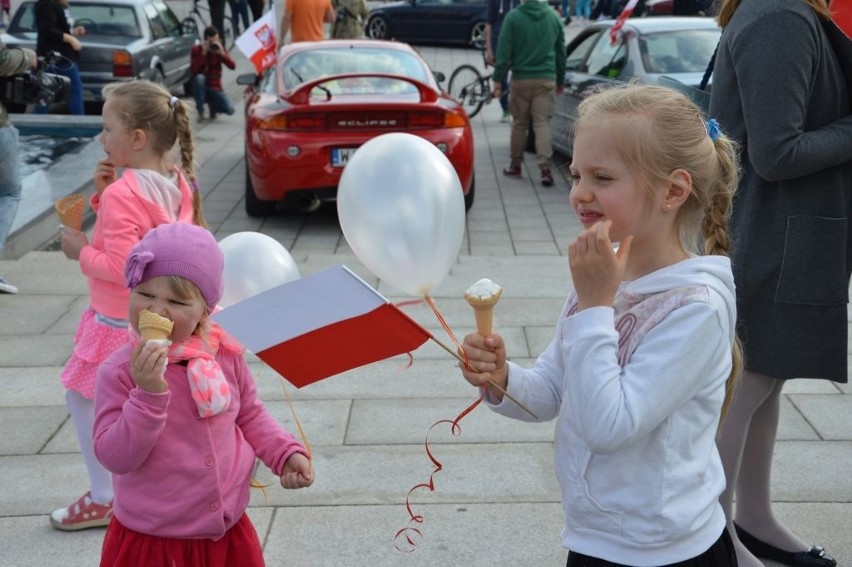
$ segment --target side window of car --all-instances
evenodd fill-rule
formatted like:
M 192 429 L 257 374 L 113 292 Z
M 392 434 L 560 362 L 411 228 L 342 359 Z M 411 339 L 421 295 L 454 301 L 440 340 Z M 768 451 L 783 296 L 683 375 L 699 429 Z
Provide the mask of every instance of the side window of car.
M 598 40 L 601 32 L 595 32 L 588 35 L 584 38 L 572 49 L 567 53 L 566 66 L 566 70 L 577 71 L 584 71 L 586 67 L 584 64 L 589 53 L 592 48 Z
M 610 73 L 615 57 L 622 42 L 620 40 L 616 45 L 612 45 L 609 34 L 602 34 L 597 43 L 590 53 L 587 64 L 587 72 L 590 74 L 609 77 Z
M 144 5 L 144 10 L 149 21 L 151 31 L 153 39 L 156 40 L 166 37 L 166 30 L 155 7 L 150 4 Z
M 165 28 L 167 34 L 174 37 L 178 37 L 182 35 L 182 31 L 180 25 L 180 21 L 171 9 L 163 2 L 157 0 L 154 5 Z

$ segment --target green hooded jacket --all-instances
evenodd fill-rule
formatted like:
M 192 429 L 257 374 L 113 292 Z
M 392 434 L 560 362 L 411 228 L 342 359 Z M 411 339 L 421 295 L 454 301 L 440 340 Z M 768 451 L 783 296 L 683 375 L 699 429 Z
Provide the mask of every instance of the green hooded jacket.
M 510 11 L 505 17 L 499 35 L 493 79 L 497 83 L 505 78 L 510 70 L 514 79 L 554 79 L 559 86 L 564 82 L 566 51 L 563 24 L 557 12 L 546 3 L 538 0 L 525 0 L 520 6 Z

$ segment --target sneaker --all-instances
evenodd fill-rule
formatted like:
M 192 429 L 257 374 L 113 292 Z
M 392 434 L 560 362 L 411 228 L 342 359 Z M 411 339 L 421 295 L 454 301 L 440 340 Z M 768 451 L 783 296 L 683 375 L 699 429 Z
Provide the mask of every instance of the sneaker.
M 83 496 L 66 508 L 54 510 L 50 515 L 50 521 L 53 527 L 63 531 L 74 531 L 99 527 L 104 527 L 108 525 L 113 515 L 112 504 L 103 505 L 95 503 L 91 498 L 91 494 L 88 490 Z
M 554 185 L 554 179 L 551 172 L 550 168 L 541 168 L 541 182 L 543 186 L 549 187 Z
M 210 115 L 209 120 L 211 120 L 212 121 L 217 119 L 217 113 L 213 112 L 210 112 Z
M 522 176 L 521 169 L 519 165 L 509 165 L 502 170 L 504 176 L 514 178 L 521 178 Z
M 13 294 L 17 294 L 19 289 L 7 281 L 0 275 L 0 293 Z
M 509 123 L 511 120 L 511 113 L 507 110 L 503 110 L 502 116 L 501 119 L 501 123 Z

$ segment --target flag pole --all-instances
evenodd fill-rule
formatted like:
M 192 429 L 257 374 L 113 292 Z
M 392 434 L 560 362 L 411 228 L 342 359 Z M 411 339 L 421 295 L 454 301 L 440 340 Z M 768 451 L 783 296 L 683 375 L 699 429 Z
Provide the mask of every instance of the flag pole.
M 538 420 L 537 416 L 523 404 L 513 397 L 495 382 L 493 380 L 489 380 L 489 384 L 525 411 L 535 419 Z M 430 334 L 430 338 L 441 347 L 463 364 L 465 364 L 464 359 L 456 352 L 451 349 L 435 337 Z

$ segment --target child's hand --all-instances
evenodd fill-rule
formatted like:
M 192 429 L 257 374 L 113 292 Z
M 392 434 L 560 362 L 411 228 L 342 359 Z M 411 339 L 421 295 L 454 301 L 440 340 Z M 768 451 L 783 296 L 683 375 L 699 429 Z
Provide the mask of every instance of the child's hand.
M 630 247 L 632 235 L 623 239 L 617 252 L 613 250 L 609 234 L 611 221 L 604 221 L 584 230 L 569 247 L 569 264 L 580 310 L 597 306 L 612 306 L 616 292 L 623 278 Z
M 484 386 L 491 380 L 504 389 L 507 387 L 508 375 L 508 370 L 506 366 L 506 353 L 504 341 L 500 335 L 493 333 L 484 338 L 478 333 L 472 333 L 465 337 L 462 346 L 467 356 L 468 364 L 459 363 L 464 377 L 469 383 L 475 386 Z M 491 389 L 492 394 L 498 399 L 502 399 L 502 394 L 495 389 Z M 464 357 L 461 351 L 459 354 Z
M 139 388 L 154 393 L 162 393 L 168 391 L 168 384 L 164 377 L 165 368 L 167 363 L 168 346 L 140 340 L 133 350 L 131 357 L 131 376 Z
M 93 182 L 97 193 L 101 194 L 107 186 L 116 181 L 116 169 L 113 163 L 107 159 L 103 159 L 98 162 L 93 177 Z
M 60 230 L 61 244 L 61 248 L 66 257 L 73 260 L 79 260 L 81 249 L 89 244 L 87 236 L 84 232 L 65 227 Z
M 314 477 L 311 462 L 306 456 L 300 453 L 295 453 L 286 460 L 280 479 L 281 486 L 286 489 L 295 489 L 307 487 L 313 483 Z

